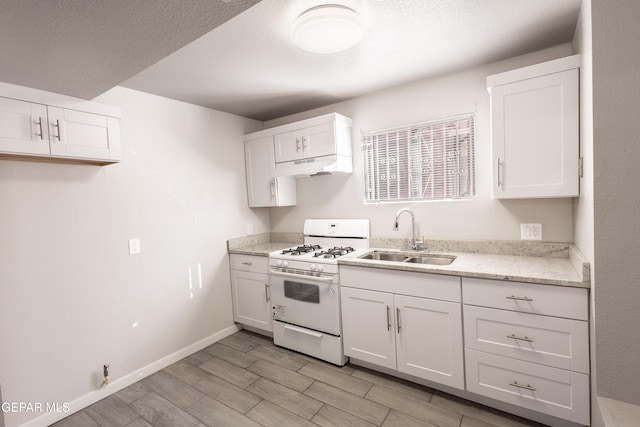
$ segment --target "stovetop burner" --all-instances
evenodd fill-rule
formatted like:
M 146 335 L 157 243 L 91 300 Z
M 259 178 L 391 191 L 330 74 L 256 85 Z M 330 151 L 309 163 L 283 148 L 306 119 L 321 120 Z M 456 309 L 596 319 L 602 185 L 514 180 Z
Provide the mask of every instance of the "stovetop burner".
M 354 251 L 355 249 L 352 247 L 335 247 L 325 250 L 327 251 L 322 251 L 314 253 L 313 257 L 336 258 Z
M 320 245 L 310 245 L 304 244 L 306 245 L 302 245 L 295 248 L 285 249 L 280 253 L 284 255 L 290 254 L 289 255 L 295 256 L 322 249 Z

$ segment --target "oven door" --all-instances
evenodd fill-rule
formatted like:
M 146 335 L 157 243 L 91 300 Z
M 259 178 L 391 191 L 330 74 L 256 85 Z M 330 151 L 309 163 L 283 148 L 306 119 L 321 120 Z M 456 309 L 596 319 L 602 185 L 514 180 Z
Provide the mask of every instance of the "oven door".
M 337 336 L 341 336 L 339 300 L 339 288 L 336 275 L 310 276 L 272 270 L 270 276 L 270 283 L 272 302 L 272 315 L 274 320 L 305 327 Z

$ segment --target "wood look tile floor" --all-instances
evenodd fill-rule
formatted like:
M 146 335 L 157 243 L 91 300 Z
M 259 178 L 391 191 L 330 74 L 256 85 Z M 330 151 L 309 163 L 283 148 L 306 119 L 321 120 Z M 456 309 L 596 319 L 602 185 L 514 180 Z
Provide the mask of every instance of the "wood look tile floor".
M 248 426 L 283 427 L 313 426 L 354 427 L 376 426 L 391 427 L 529 427 L 541 425 L 419 385 L 349 364 L 339 367 L 275 346 L 270 338 L 242 330 L 56 423 L 55 427 L 149 427 L 183 426 L 188 427 Z

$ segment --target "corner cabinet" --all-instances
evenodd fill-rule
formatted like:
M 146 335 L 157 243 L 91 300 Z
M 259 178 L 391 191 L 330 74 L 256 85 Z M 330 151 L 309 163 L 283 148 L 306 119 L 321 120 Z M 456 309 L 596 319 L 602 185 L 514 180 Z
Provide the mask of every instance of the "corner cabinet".
M 294 177 L 277 177 L 275 173 L 275 161 L 274 154 L 273 135 L 261 138 L 249 140 L 245 140 L 245 162 L 246 172 L 248 201 L 249 207 L 258 207 L 289 206 L 296 205 L 296 183 Z
M 232 293 L 233 315 L 235 322 L 269 332 L 273 331 L 271 315 L 271 298 L 268 271 L 268 257 L 246 255 L 230 254 L 231 285 Z
M 17 156 L 56 159 L 67 159 L 106 164 L 121 161 L 120 131 L 119 127 L 120 109 L 34 89 L 0 83 L 0 154 L 7 156 Z
M 371 268 L 341 266 L 341 304 L 345 355 L 349 357 L 459 389 L 464 389 L 463 347 L 460 278 L 451 276 L 395 271 Z
M 579 195 L 579 76 L 580 56 L 576 55 L 487 77 L 487 86 L 490 94 L 491 114 L 491 135 L 493 158 L 493 197 L 498 199 L 527 198 L 575 197 Z

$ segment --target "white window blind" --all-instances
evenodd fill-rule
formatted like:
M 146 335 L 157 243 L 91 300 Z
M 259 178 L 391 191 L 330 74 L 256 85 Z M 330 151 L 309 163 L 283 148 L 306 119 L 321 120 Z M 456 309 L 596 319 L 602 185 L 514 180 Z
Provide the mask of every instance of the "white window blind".
M 474 118 L 473 113 L 450 118 L 391 129 L 363 133 L 363 145 L 365 189 L 365 202 L 386 202 L 469 198 L 475 196 L 474 143 Z

